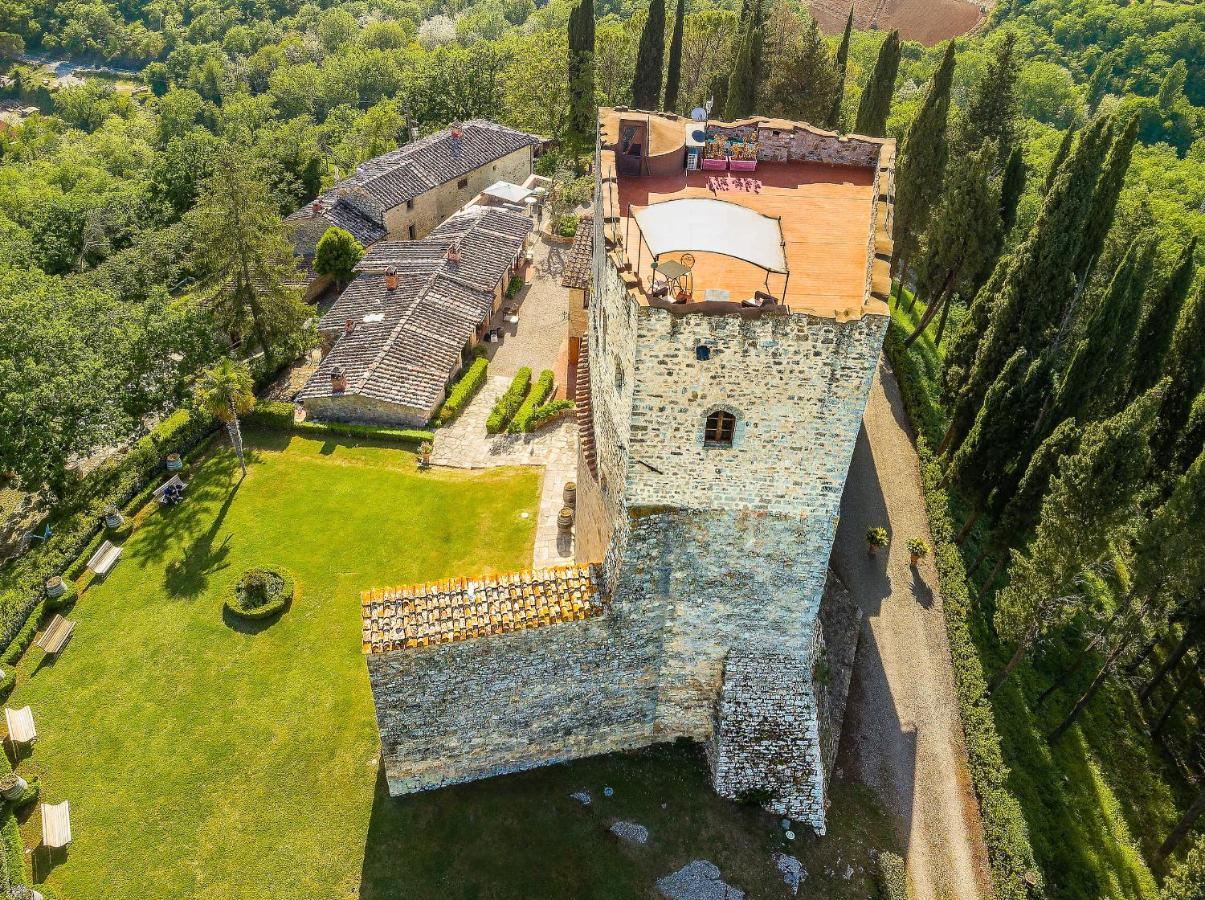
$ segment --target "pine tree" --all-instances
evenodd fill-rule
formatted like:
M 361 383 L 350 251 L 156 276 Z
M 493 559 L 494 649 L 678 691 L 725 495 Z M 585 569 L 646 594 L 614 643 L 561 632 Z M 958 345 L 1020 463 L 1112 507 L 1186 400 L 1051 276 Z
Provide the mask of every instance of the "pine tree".
M 1043 502 L 1034 538 L 1024 553 L 1013 553 L 1009 585 L 996 596 L 995 626 L 1002 637 L 1017 644 L 1013 655 L 992 683 L 993 692 L 1007 679 L 1039 636 L 1067 619 L 1084 599 L 1083 573 L 1100 563 L 1116 531 L 1134 517 L 1134 501 L 1144 483 L 1150 462 L 1149 438 L 1162 397 L 1160 385 L 1112 418 L 1087 426 L 1075 453 L 1064 458 Z
M 1019 203 L 1027 182 L 1027 172 L 1021 148 L 1016 145 L 1008 157 L 1001 180 L 1000 209 L 1002 230 L 1001 235 L 1007 235 L 1015 227 Z
M 822 124 L 829 129 L 840 129 L 841 109 L 844 96 L 850 41 L 853 28 L 853 7 L 851 6 L 841 41 L 835 59 L 836 89 L 830 109 Z
M 953 41 L 948 41 L 944 56 L 933 77 L 923 104 L 904 141 L 896 173 L 893 234 L 894 242 L 890 264 L 892 273 L 900 280 L 897 298 L 901 297 L 909 266 L 919 248 L 920 239 L 932 208 L 940 194 L 948 156 L 947 121 L 955 59 Z
M 1164 358 L 1171 344 L 1174 331 L 1193 280 L 1195 264 L 1196 240 L 1195 235 L 1183 249 L 1170 275 L 1162 284 L 1143 311 L 1127 369 L 1132 373 L 1128 396 L 1133 397 L 1147 390 L 1157 381 L 1164 369 Z
M 1083 226 L 1081 245 L 1072 269 L 1081 285 L 1090 277 L 1091 270 L 1103 247 L 1107 233 L 1112 225 L 1119 197 L 1130 163 L 1138 128 L 1138 116 L 1131 116 L 1117 131 L 1101 174 L 1097 181 L 1089 214 Z
M 1017 143 L 1016 134 L 1019 107 L 1016 90 L 1016 81 L 1018 66 L 1015 49 L 1016 37 L 1012 32 L 1006 32 L 985 72 L 970 94 L 952 144 L 952 152 L 957 155 L 971 152 L 989 140 L 995 141 L 999 155 L 997 162 L 1003 164 Z
M 595 30 L 595 18 L 593 0 L 581 0 L 570 13 L 568 25 L 569 43 L 568 70 L 570 97 L 570 119 L 569 128 L 573 141 L 582 149 L 592 146 L 597 124 L 597 109 L 595 101 L 594 58 Z
M 901 52 L 898 31 L 893 30 L 884 41 L 880 48 L 876 63 L 869 80 L 862 93 L 856 117 L 855 132 L 867 136 L 885 136 L 886 124 L 890 111 Z
M 676 7 L 675 16 L 672 32 L 666 76 L 665 95 L 663 109 L 668 112 L 676 112 L 678 103 L 678 96 L 680 84 L 684 19 L 684 0 L 678 0 Z
M 1085 129 L 1055 182 L 1031 231 L 1015 250 L 997 263 L 995 271 L 978 293 L 946 359 L 946 384 L 952 395 L 950 425 L 939 449 L 943 452 L 955 447 L 970 426 L 981 399 L 1008 357 L 1021 345 L 1039 353 L 1049 345 L 1075 294 L 1075 283 L 1066 266 L 1080 251 L 1082 225 L 1091 207 L 1096 182 L 1107 147 L 1108 120 L 1097 120 Z
M 664 60 L 665 0 L 650 0 L 648 15 L 640 38 L 632 92 L 634 108 L 654 111 L 660 103 Z
M 995 213 L 999 205 L 998 189 L 991 173 L 996 154 L 994 145 L 989 142 L 971 154 L 951 160 L 942 193 L 932 214 L 925 244 L 926 250 L 918 268 L 916 297 L 925 300 L 927 307 L 915 331 L 904 341 L 907 347 L 926 329 L 936 316 L 941 315 L 935 342 L 939 344 L 950 305 L 956 293 L 965 293 L 988 264 L 999 241 L 999 224 Z
M 757 95 L 757 71 L 761 54 L 763 35 L 762 27 L 755 16 L 749 19 L 742 34 L 728 82 L 724 118 L 731 121 L 751 116 L 755 111 Z
M 1197 289 L 1184 306 L 1176 326 L 1164 366 L 1164 375 L 1171 381 L 1159 414 L 1159 420 L 1152 439 L 1152 448 L 1159 471 L 1166 472 L 1180 437 L 1188 425 L 1194 400 L 1205 387 L 1205 277 L 1199 281 Z

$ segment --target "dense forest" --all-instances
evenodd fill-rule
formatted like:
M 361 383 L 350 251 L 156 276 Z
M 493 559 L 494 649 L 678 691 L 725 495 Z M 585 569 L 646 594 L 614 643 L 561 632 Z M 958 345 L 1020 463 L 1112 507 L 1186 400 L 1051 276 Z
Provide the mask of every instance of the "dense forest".
M 967 566 L 983 584 L 976 637 L 1010 766 L 1050 757 L 1099 698 L 1135 684 L 1173 759 L 1142 779 L 1150 807 L 1102 813 L 1101 830 L 1125 821 L 1137 838 L 1100 838 L 1125 862 L 1059 843 L 1062 821 L 1023 774 L 1000 777 L 1021 797 L 1028 828 L 1004 817 L 988 827 L 997 885 L 1035 865 L 1050 896 L 1155 895 L 1154 878 L 1179 856 L 1205 804 L 1199 685 L 1205 632 L 1201 565 L 1205 328 L 1205 8 L 1195 3 L 1039 0 L 1002 2 L 974 34 L 931 48 L 875 31 L 824 36 L 798 2 L 573 3 L 568 0 L 360 0 L 331 4 L 0 0 L 0 94 L 41 110 L 0 133 L 0 453 L 0 467 L 26 491 L 69 497 L 74 463 L 99 448 L 122 442 L 189 397 L 196 371 L 234 345 L 266 372 L 312 345 L 308 311 L 290 286 L 291 253 L 281 218 L 362 161 L 457 119 L 486 116 L 551 138 L 544 172 L 580 172 L 595 104 L 665 105 L 683 113 L 711 98 L 727 116 L 757 111 L 900 139 L 894 254 L 896 350 L 928 361 L 942 488 L 957 493 Z M 56 86 L 30 54 L 130 69 Z M 1199 896 L 1201 852 L 1166 884 L 1167 897 Z M 1152 767 L 1155 751 L 1130 703 L 1121 730 Z M 1037 751 L 1013 736 L 1040 731 Z

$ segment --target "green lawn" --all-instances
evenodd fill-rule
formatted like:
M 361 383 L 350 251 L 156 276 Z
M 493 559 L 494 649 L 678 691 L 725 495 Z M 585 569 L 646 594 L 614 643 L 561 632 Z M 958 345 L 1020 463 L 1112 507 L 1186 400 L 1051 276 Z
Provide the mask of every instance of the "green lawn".
M 1056 676 L 1074 661 L 1078 647 L 1056 638 L 1019 669 L 1007 685 L 990 698 L 1006 763 L 1012 769 L 1008 785 L 1021 804 L 1035 852 L 1045 874 L 1051 897 L 1086 899 L 1102 897 L 1155 898 L 1158 890 L 1143 853 L 1151 854 L 1176 820 L 1179 779 L 1143 731 L 1143 722 L 1133 692 L 1114 682 L 1106 686 L 1076 726 L 1052 749 L 1044 739 L 1095 674 L 1096 664 L 1083 665 L 1075 677 L 1040 708 L 1034 702 Z M 916 426 L 935 447 L 946 425 L 939 392 L 940 353 L 926 333 L 910 349 L 910 366 L 917 377 Z M 993 611 L 990 596 L 980 592 L 970 627 L 989 676 L 1002 667 L 1011 648 L 1001 647 L 990 624 Z M 987 524 L 982 522 L 962 548 L 965 561 L 975 557 Z M 910 331 L 922 311 L 919 306 L 911 314 L 896 308 L 892 318 Z M 966 513 L 953 492 L 950 496 L 955 518 L 961 521 Z M 976 574 L 981 581 L 992 567 L 991 559 Z
M 36 880 L 60 898 L 196 898 L 300 900 L 375 898 L 646 898 L 654 880 L 695 858 L 712 859 L 729 881 L 760 897 L 788 896 L 770 854 L 789 845 L 809 871 L 808 886 L 838 900 L 871 894 L 869 849 L 894 848 L 894 826 L 862 786 L 836 781 L 829 837 L 785 843 L 773 817 L 714 796 L 700 751 L 687 745 L 602 757 L 406 798 L 389 799 L 377 766 L 378 740 L 360 642 L 358 594 L 363 587 L 526 566 L 530 558 L 540 476 L 532 469 L 416 473 L 412 454 L 363 442 L 253 435 L 251 472 L 240 484 L 231 453 L 221 449 L 194 472 L 185 504 L 169 511 L 148 510 L 109 578 L 90 587 L 70 614 L 79 624 L 61 658 L 45 665 L 36 649 L 24 660 L 12 705 L 32 705 L 41 739 L 18 771 L 42 778 L 45 800 L 70 799 L 75 841 L 66 860 L 34 854 Z M 244 568 L 281 565 L 296 574 L 298 593 L 291 609 L 276 621 L 253 629 L 223 621 L 222 600 Z M 625 846 L 605 833 L 614 818 L 630 818 L 651 828 L 647 847 Z M 36 811 L 22 828 L 27 847 L 40 842 Z M 597 799 L 585 809 L 567 795 L 584 787 Z

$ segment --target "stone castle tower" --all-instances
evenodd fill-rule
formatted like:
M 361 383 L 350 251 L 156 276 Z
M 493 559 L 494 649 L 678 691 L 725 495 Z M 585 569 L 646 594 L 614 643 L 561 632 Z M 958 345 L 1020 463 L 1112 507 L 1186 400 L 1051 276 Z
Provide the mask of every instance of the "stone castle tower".
M 658 113 L 606 108 L 600 112 L 587 328 L 578 348 L 577 569 L 438 586 L 435 602 L 428 590 L 365 594 L 365 644 L 390 792 L 397 794 L 685 737 L 705 746 L 717 791 L 728 797 L 756 797 L 771 809 L 825 830 L 826 787 L 839 733 L 846 685 L 832 685 L 821 609 L 844 484 L 886 327 L 894 142 L 837 135 L 797 123 L 766 119 L 704 124 Z M 444 626 L 429 615 L 433 605 L 454 610 Z

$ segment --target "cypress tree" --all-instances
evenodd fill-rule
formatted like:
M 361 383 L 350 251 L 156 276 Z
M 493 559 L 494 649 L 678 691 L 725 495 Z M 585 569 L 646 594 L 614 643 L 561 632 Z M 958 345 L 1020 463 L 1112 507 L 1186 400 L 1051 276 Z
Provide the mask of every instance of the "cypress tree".
M 756 113 L 820 123 L 827 114 L 836 87 L 831 53 L 815 21 L 806 10 L 798 10 L 787 4 L 777 4 L 766 26 L 766 54 L 768 61 L 768 73 L 761 85 L 761 99 Z
M 1019 107 L 1016 92 L 1017 63 L 1015 50 L 1016 36 L 1011 32 L 1006 32 L 991 62 L 970 95 L 953 142 L 953 153 L 960 154 L 970 152 L 989 140 L 997 141 L 998 163 L 1004 163 L 1016 143 L 1016 132 Z
M 933 77 L 923 104 L 904 141 L 896 175 L 893 234 L 894 242 L 890 264 L 891 270 L 899 280 L 899 297 L 902 293 L 910 262 L 918 250 L 921 235 L 932 208 L 940 194 L 948 156 L 947 121 L 955 59 L 953 41 L 948 41 L 944 56 Z
M 1075 451 L 1082 433 L 1075 419 L 1065 419 L 1039 445 L 1028 461 L 1025 471 L 1015 491 L 1004 500 L 997 522 L 996 534 L 1005 548 L 1019 546 L 1037 524 L 1042 499 L 1047 492 L 1051 480 L 1057 471 L 1060 460 L 1066 455 Z
M 724 115 L 725 119 L 732 121 L 752 115 L 756 105 L 757 73 L 761 52 L 762 34 L 762 27 L 755 16 L 749 19 L 742 34 L 732 71 L 729 77 Z
M 969 427 L 987 389 L 1011 353 L 1020 345 L 1037 352 L 1048 346 L 1073 297 L 1076 287 L 1066 265 L 1078 255 L 1082 238 L 1081 227 L 1090 209 L 1096 182 L 1105 153 L 1110 121 L 1098 120 L 1085 129 L 1057 178 L 1031 231 L 1012 253 L 999 261 L 990 279 L 980 290 L 946 360 L 946 384 L 954 395 L 949 429 L 941 444 L 942 452 L 956 446 Z
M 1097 181 L 1088 218 L 1084 224 L 1081 245 L 1072 269 L 1081 284 L 1089 277 L 1091 269 L 1103 248 L 1106 236 L 1113 222 L 1118 200 L 1131 159 L 1138 128 L 1138 116 L 1131 116 L 1117 131 L 1101 174 Z
M 1164 369 L 1164 359 L 1172 342 L 1172 337 L 1193 280 L 1195 262 L 1196 240 L 1195 235 L 1183 249 L 1169 277 L 1165 280 L 1142 313 L 1128 365 L 1131 377 L 1128 395 L 1133 397 L 1147 390 L 1157 381 Z
M 670 45 L 666 76 L 665 95 L 663 109 L 668 112 L 676 112 L 680 84 L 684 17 L 684 0 L 677 0 L 675 15 Z
M 1165 471 L 1171 462 L 1178 441 L 1188 424 L 1194 399 L 1205 387 L 1205 279 L 1201 279 L 1195 292 L 1184 306 L 1175 330 L 1164 367 L 1165 379 L 1170 381 L 1159 415 L 1159 420 L 1151 444 L 1159 471 Z
M 823 124 L 830 129 L 839 129 L 846 78 L 850 40 L 853 28 L 853 7 L 851 6 L 847 19 L 842 39 L 839 45 L 835 60 L 836 81 L 837 87 L 830 110 Z
M 1043 193 L 1049 192 L 1057 175 L 1071 148 L 1077 132 L 1076 128 L 1072 126 L 1065 130 L 1059 146 L 1047 174 L 1043 188 Z
M 1157 99 L 1160 110 L 1169 111 L 1178 99 L 1183 95 L 1187 77 L 1187 64 L 1184 59 L 1180 59 L 1168 70 L 1158 92 Z
M 868 82 L 861 95 L 854 129 L 856 133 L 868 136 L 880 137 L 886 134 L 886 124 L 890 111 L 901 52 L 898 31 L 893 30 L 881 45 L 874 69 Z
M 595 18 L 593 0 L 581 0 L 570 14 L 568 24 L 569 52 L 568 59 L 568 70 L 570 93 L 570 133 L 580 148 L 593 143 L 592 139 L 597 127 L 597 108 L 595 104 L 594 57 L 595 29 Z
M 648 15 L 640 38 L 632 91 L 634 108 L 654 111 L 660 103 L 664 60 L 665 0 L 650 0 Z
M 1090 114 L 1095 114 L 1100 102 L 1108 91 L 1116 59 L 1115 53 L 1108 53 L 1101 58 L 1094 69 L 1086 93 L 1086 100 Z
M 1001 180 L 1000 209 L 1002 236 L 1008 234 L 1015 227 L 1019 201 L 1024 192 L 1027 180 L 1027 171 L 1020 146 L 1015 146 L 1008 157 Z
M 1175 443 L 1169 468 L 1173 472 L 1184 472 L 1205 445 L 1205 389 L 1197 394 L 1191 405 L 1187 420 Z

